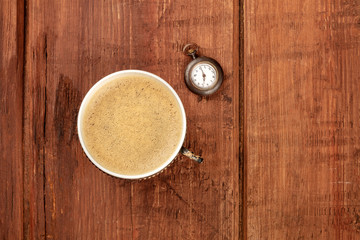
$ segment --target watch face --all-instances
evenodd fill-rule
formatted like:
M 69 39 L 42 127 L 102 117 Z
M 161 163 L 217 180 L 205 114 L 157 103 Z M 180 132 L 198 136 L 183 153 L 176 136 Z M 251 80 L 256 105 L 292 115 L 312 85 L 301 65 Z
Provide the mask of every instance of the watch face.
M 223 71 L 221 67 L 217 61 L 211 58 L 207 57 L 198 57 L 188 64 L 186 68 L 184 76 L 186 84 L 193 93 L 205 96 L 215 93 L 220 87 L 223 81 Z
M 218 80 L 218 73 L 214 66 L 212 64 L 204 62 L 200 62 L 194 66 L 191 71 L 191 81 L 196 88 L 200 89 L 205 90 L 213 88 L 216 84 Z

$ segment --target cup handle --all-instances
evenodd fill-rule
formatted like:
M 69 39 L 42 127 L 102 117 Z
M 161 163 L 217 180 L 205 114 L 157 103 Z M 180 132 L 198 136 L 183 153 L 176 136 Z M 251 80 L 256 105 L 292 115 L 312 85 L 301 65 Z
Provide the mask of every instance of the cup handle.
M 192 152 L 186 148 L 184 147 L 182 147 L 180 151 L 180 153 L 189 158 L 199 163 L 203 162 L 203 158 L 200 156 L 196 155 Z

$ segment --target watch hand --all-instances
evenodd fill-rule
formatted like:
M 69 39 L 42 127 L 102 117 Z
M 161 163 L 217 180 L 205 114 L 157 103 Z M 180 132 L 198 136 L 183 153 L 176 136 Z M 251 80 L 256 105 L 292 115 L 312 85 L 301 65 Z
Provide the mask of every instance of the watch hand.
M 204 81 L 206 76 L 203 70 L 202 69 L 202 67 L 200 67 L 201 72 L 202 71 L 202 75 L 204 79 Z

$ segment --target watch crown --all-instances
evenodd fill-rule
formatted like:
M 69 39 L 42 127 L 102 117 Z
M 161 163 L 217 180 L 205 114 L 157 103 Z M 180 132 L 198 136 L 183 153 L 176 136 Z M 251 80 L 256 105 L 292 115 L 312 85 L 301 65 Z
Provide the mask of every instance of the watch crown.
M 188 43 L 190 44 L 186 44 L 183 49 L 184 54 L 189 55 L 187 56 L 192 56 L 193 59 L 196 59 L 196 54 L 199 48 L 197 44 L 193 43 Z

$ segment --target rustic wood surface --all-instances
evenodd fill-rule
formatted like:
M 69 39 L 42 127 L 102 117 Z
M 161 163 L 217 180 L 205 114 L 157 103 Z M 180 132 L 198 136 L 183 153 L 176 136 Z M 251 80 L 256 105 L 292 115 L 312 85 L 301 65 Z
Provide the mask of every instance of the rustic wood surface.
M 24 28 L 23 30 L 24 10 L 23 5 L 19 4 L 15 1 L 9 1 L 1 0 L 0 3 L 0 106 L 0 239 L 21 239 L 23 231 L 23 161 L 22 151 L 23 91 L 23 70 Z
M 160 1 L 87 1 L 1 0 L 0 17 L 0 68 L 1 72 L 0 91 L 0 191 L 0 239 L 302 239 L 360 239 L 360 0 L 284 1 L 220 1 L 200 0 L 193 2 L 164 0 Z M 180 157 L 161 174 L 143 181 L 132 181 L 117 179 L 101 172 L 86 158 L 77 139 L 76 124 L 77 112 L 82 99 L 91 86 L 104 76 L 115 71 L 132 68 L 150 71 L 162 77 L 170 83 L 178 93 L 184 104 L 188 120 L 188 129 L 185 145 L 205 157 L 204 163 L 199 165 Z M 201 98 L 189 92 L 183 81 L 183 72 L 190 59 L 181 53 L 181 47 L 187 42 L 195 42 L 201 46 L 201 54 L 213 57 L 223 66 L 226 79 L 220 91 L 211 97 Z
M 24 11 L 16 16 L 8 11 L 16 11 L 16 4 L 11 4 L 0 11 L 6 17 L 1 26 L 1 49 L 6 52 L 1 57 L 1 68 L 7 71 L 1 82 L 1 100 L 5 107 L 1 117 L 1 127 L 7 127 L 1 136 L 2 160 L 8 165 L 1 165 L 1 170 L 8 172 L 1 175 L 1 190 L 6 192 L 1 198 L 1 213 L 7 217 L 1 219 L 1 234 L 6 237 L 33 239 L 237 239 L 241 237 L 240 224 L 240 201 L 239 189 L 242 176 L 239 171 L 239 7 L 237 1 L 220 1 L 202 0 L 191 3 L 184 1 L 60 1 L 26 0 L 17 3 Z M 188 128 L 185 146 L 201 154 L 205 160 L 201 165 L 182 157 L 156 177 L 141 181 L 131 181 L 118 179 L 101 172 L 88 160 L 82 150 L 77 137 L 76 124 L 77 112 L 82 99 L 93 84 L 108 74 L 124 69 L 140 69 L 152 72 L 162 77 L 172 85 L 182 99 L 187 114 Z M 182 46 L 189 42 L 195 42 L 201 47 L 200 54 L 210 56 L 218 60 L 223 67 L 226 78 L 220 90 L 210 97 L 202 98 L 193 94 L 186 88 L 183 78 L 184 69 L 191 59 L 181 53 Z M 13 29 L 17 23 L 21 27 Z
M 360 0 L 346 0 L 342 1 L 326 0 L 317 1 L 305 0 L 267 1 L 244 1 L 244 50 L 245 76 L 244 105 L 245 119 L 244 136 L 246 167 L 246 233 L 248 239 L 360 239 Z

